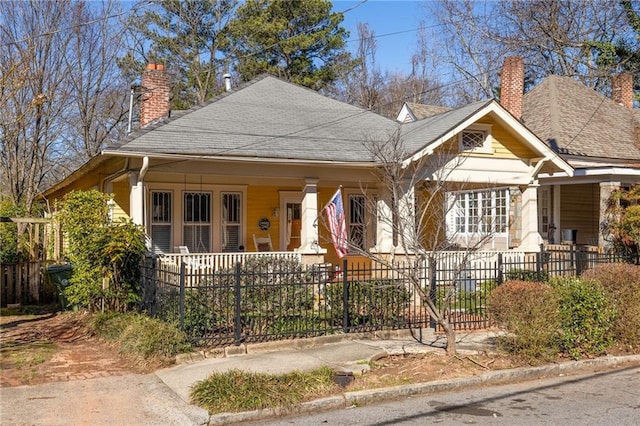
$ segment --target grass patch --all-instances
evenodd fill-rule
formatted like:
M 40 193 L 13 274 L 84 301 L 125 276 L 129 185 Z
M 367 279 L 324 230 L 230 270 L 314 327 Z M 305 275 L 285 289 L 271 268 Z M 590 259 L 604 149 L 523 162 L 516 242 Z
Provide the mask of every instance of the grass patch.
M 19 369 L 29 368 L 44 363 L 50 359 L 56 350 L 56 346 L 52 343 L 48 342 L 34 342 L 36 343 L 20 344 L 3 344 L 0 353 L 3 359 L 11 360 L 10 361 L 12 368 Z
M 89 322 L 88 326 L 92 333 L 103 339 L 117 344 L 121 354 L 133 360 L 139 368 L 146 369 L 156 368 L 173 363 L 176 354 L 190 351 L 191 346 L 187 341 L 186 335 L 178 329 L 176 325 L 168 323 L 140 314 L 129 314 L 110 313 L 94 315 Z
M 291 406 L 302 402 L 320 397 L 338 389 L 338 385 L 333 381 L 334 371 L 327 367 L 323 367 L 309 372 L 295 372 L 279 375 L 274 375 L 236 370 L 222 373 L 215 373 L 205 380 L 198 382 L 192 387 L 191 394 L 192 402 L 207 410 L 212 414 Z

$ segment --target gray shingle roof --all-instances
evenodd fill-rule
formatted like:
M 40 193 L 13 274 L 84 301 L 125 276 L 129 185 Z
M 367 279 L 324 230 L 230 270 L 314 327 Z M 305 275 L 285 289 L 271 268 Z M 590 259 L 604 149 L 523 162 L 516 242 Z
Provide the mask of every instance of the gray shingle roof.
M 314 91 L 282 81 L 272 76 L 264 76 L 253 81 L 238 90 L 226 93 L 197 108 L 182 112 L 161 123 L 132 135 L 116 147 L 104 152 L 142 152 L 150 154 L 175 154 L 213 156 L 253 157 L 281 159 L 358 162 L 371 161 L 371 155 L 364 144 L 372 138 L 385 138 L 392 134 L 397 127 L 397 123 L 374 113 L 321 95 Z
M 451 110 L 451 108 L 446 107 L 442 106 L 428 105 L 417 103 L 407 102 L 406 105 L 410 109 L 411 113 L 415 116 L 417 120 L 421 120 L 431 116 L 440 114 Z
M 413 122 L 403 124 L 401 128 L 404 146 L 409 154 L 413 154 L 423 148 L 437 141 L 438 139 L 475 113 L 492 102 L 492 100 L 486 101 L 486 100 L 470 104 L 463 107 L 428 117 L 424 119 Z
M 550 76 L 525 95 L 523 106 L 523 123 L 540 138 L 561 154 L 576 155 L 590 157 L 601 157 L 613 159 L 640 159 L 640 152 L 635 144 L 636 133 L 634 123 L 635 112 L 619 105 L 570 77 Z

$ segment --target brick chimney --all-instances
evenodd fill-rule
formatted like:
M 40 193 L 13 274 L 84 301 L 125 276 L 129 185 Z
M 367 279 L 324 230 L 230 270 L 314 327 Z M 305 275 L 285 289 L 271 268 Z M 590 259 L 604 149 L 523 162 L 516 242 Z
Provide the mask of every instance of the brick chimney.
M 518 56 L 511 56 L 504 59 L 501 75 L 501 87 L 500 102 L 503 107 L 519 120 L 522 116 L 524 85 L 524 61 L 522 57 Z
M 163 64 L 148 64 L 142 76 L 142 96 L 140 110 L 140 125 L 142 129 L 152 122 L 162 117 L 168 117 L 170 108 L 169 97 L 169 80 Z
M 629 109 L 633 109 L 633 74 L 625 72 L 612 77 L 612 100 L 618 104 L 622 105 Z

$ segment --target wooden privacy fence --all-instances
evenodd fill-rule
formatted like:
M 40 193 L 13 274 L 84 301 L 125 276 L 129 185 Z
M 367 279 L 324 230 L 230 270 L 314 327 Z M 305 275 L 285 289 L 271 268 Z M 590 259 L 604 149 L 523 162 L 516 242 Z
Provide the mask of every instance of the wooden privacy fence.
M 49 261 L 34 261 L 8 264 L 0 264 L 0 306 L 3 307 L 14 304 L 19 304 L 23 305 L 48 303 L 53 302 L 56 298 L 56 288 L 47 280 L 46 273 L 46 267 L 53 263 Z

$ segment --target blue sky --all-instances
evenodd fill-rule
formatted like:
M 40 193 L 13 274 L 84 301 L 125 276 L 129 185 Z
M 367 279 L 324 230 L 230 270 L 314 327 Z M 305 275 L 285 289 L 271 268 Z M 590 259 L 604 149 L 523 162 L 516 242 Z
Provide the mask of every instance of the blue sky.
M 376 59 L 381 71 L 403 71 L 408 74 L 411 69 L 411 57 L 416 48 L 417 29 L 421 21 L 425 21 L 426 26 L 431 24 L 427 20 L 426 1 L 378 0 L 369 0 L 345 13 L 343 25 L 350 33 L 350 40 L 355 40 L 347 44 L 348 50 L 355 51 L 357 47 L 357 23 L 362 22 L 368 23 L 377 36 L 392 33 L 400 33 L 377 38 L 377 50 Z M 341 12 L 358 5 L 362 1 L 342 0 L 333 0 L 333 10 Z

